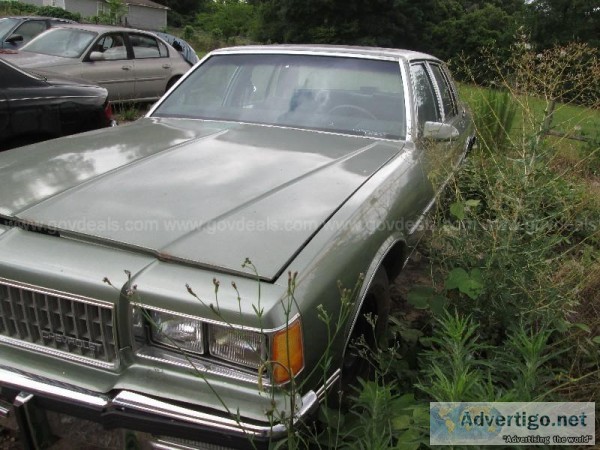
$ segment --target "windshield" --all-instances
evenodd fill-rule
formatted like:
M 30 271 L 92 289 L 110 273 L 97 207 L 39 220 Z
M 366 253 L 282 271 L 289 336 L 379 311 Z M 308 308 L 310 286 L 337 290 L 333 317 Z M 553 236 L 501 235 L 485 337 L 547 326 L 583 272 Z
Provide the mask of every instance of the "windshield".
M 154 117 L 175 117 L 235 121 L 294 127 L 392 139 L 405 139 L 405 111 L 402 78 L 398 62 L 344 57 L 283 54 L 214 55 L 196 69 L 154 112 Z
M 74 58 L 79 58 L 97 35 L 97 33 L 77 29 L 59 28 L 54 28 L 42 34 L 21 48 L 21 51 L 25 51 L 55 56 Z
M 19 21 L 18 19 L 10 18 L 3 18 L 1 19 L 0 20 L 0 39 L 4 40 L 10 36 L 8 34 L 12 29 Z

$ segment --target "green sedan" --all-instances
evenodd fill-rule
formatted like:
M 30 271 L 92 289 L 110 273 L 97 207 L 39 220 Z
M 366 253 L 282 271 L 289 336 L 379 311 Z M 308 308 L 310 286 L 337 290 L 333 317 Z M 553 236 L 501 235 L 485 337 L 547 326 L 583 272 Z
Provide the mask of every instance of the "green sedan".
M 64 420 L 110 429 L 100 435 L 117 446 L 134 437 L 158 448 L 176 448 L 180 439 L 232 448 L 261 447 L 285 437 L 291 426 L 310 420 L 320 402 L 369 374 L 352 343 L 363 335 L 371 346 L 385 333 L 390 304 L 390 283 L 398 275 L 419 238 L 426 214 L 473 144 L 471 120 L 443 63 L 430 55 L 405 50 L 335 46 L 251 46 L 215 50 L 176 83 L 143 118 L 129 125 L 77 135 L 0 153 L 0 424 L 17 423 L 22 439 L 41 446 L 46 436 L 69 433 Z

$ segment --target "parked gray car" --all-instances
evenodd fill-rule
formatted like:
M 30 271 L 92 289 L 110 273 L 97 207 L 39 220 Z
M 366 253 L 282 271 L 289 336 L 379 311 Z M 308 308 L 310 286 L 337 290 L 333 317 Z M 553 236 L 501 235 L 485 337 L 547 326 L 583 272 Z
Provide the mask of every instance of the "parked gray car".
M 52 27 L 68 24 L 76 23 L 68 19 L 48 17 L 32 16 L 10 16 L 10 17 L 0 17 L 0 49 L 7 49 L 14 50 L 19 48 L 41 33 Z
M 51 29 L 40 35 L 16 52 L 3 54 L 4 58 L 24 68 L 47 70 L 66 75 L 79 77 L 104 87 L 109 91 L 109 98 L 112 102 L 129 101 L 150 101 L 159 98 L 190 68 L 190 64 L 172 47 L 152 33 L 126 28 L 92 25 L 70 25 Z
M 360 335 L 372 346 L 385 332 L 390 304 L 390 283 L 399 274 L 418 239 L 424 217 L 473 144 L 472 124 L 443 63 L 430 55 L 403 50 L 336 46 L 250 46 L 212 51 L 142 118 L 130 125 L 77 135 L 0 154 L 0 417 L 15 417 L 24 441 L 42 445 L 45 434 L 64 435 L 101 425 L 114 431 L 101 434 L 102 440 L 133 447 L 135 438 L 158 449 L 192 448 L 195 443 L 208 443 L 223 448 L 260 448 L 286 437 L 290 425 L 308 421 L 328 393 L 337 393 L 368 372 L 352 344 Z M 370 329 L 367 313 L 373 315 L 374 329 Z M 80 446 L 103 444 L 89 440 Z

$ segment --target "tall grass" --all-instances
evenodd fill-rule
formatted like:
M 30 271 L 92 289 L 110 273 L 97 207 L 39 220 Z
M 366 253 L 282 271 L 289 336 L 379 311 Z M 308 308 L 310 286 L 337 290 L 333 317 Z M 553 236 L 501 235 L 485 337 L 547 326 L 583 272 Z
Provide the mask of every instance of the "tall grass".
M 441 200 L 430 233 L 420 249 L 430 259 L 430 283 L 416 287 L 408 295 L 408 304 L 419 308 L 419 315 L 409 309 L 393 319 L 393 366 L 389 354 L 372 355 L 372 359 L 387 371 L 369 384 L 362 384 L 360 394 L 352 412 L 365 426 L 376 414 L 363 403 L 365 396 L 372 401 L 386 399 L 380 410 L 388 411 L 397 395 L 411 395 L 416 409 L 430 401 L 592 401 L 600 395 L 600 198 L 597 158 L 600 151 L 600 109 L 586 83 L 595 83 L 599 65 L 594 51 L 577 45 L 555 49 L 539 57 L 521 47 L 505 73 L 505 62 L 492 61 L 488 66 L 498 68 L 498 83 L 493 89 L 475 86 L 462 86 L 474 115 L 479 143 L 449 190 Z M 427 442 L 427 428 L 421 429 L 413 441 L 404 441 L 391 427 L 389 433 L 379 433 L 391 448 L 395 443 L 412 449 Z M 560 71 L 576 71 L 567 82 Z M 443 313 L 432 305 L 446 305 Z M 573 58 L 587 61 L 579 65 Z

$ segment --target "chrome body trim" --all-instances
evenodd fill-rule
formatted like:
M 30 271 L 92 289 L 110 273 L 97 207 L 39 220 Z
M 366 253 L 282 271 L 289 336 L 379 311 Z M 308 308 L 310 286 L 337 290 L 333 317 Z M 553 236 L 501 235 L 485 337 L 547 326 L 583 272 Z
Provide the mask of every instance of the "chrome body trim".
M 0 334 L 0 343 L 46 354 L 55 357 L 70 360 L 97 367 L 108 369 L 116 369 L 119 365 L 119 357 L 116 344 L 114 348 L 113 362 L 104 361 L 87 356 L 77 355 L 65 350 L 55 348 Z M 0 277 L 0 285 L 12 288 L 31 292 L 45 296 L 50 296 L 72 302 L 89 305 L 111 311 L 112 322 L 110 326 L 112 330 L 115 330 L 116 322 L 116 314 L 115 305 L 109 302 L 86 297 L 55 290 L 32 285 Z M 106 337 L 101 330 L 102 338 L 102 345 L 105 346 L 112 339 L 114 342 L 116 335 Z M 52 329 L 49 333 L 53 334 Z
M 0 401 L 0 419 L 5 419 L 9 417 L 10 415 L 11 409 L 10 405 L 9 405 L 5 402 Z
M 280 326 L 273 328 L 264 329 L 262 328 L 245 326 L 212 319 L 201 316 L 192 315 L 183 313 L 138 302 L 130 302 L 131 305 L 145 309 L 154 311 L 178 316 L 200 321 L 207 324 L 211 324 L 242 331 L 254 332 L 267 335 L 276 333 L 288 327 L 300 317 L 300 313 L 297 313 L 290 318 L 287 322 Z
M 99 416 L 108 414 L 112 412 L 127 413 L 141 413 L 165 419 L 169 419 L 181 422 L 185 426 L 197 427 L 199 430 L 231 435 L 244 438 L 279 439 L 286 437 L 288 431 L 286 425 L 279 423 L 271 425 L 267 423 L 263 425 L 247 422 L 242 419 L 224 417 L 173 404 L 141 394 L 125 390 L 118 392 L 113 398 L 107 395 L 84 390 L 77 387 L 65 384 L 61 385 L 51 380 L 20 372 L 4 367 L 0 367 L 0 386 L 26 392 L 34 396 L 38 396 L 77 406 L 87 407 L 97 412 Z M 301 423 L 318 408 L 319 400 L 315 391 L 310 391 L 301 398 L 301 406 L 294 418 L 294 424 Z
M 199 356 L 189 355 L 186 357 L 160 347 L 147 345 L 136 350 L 136 356 L 144 360 L 158 362 L 172 365 L 192 370 L 202 374 L 207 374 L 220 376 L 239 381 L 251 383 L 255 385 L 259 383 L 259 376 L 255 373 L 249 373 L 236 368 L 226 366 L 208 361 Z M 273 386 L 267 378 L 263 377 L 262 386 L 269 387 Z M 223 361 L 219 360 L 220 364 Z
M 42 345 L 30 343 L 28 342 L 0 335 L 0 343 L 29 350 L 46 354 L 55 357 L 106 369 L 115 369 L 118 365 L 118 359 L 114 363 L 110 363 L 96 360 L 92 358 L 71 354 L 67 352 L 50 348 Z
M 18 390 L 22 390 L 35 394 L 42 394 L 46 397 L 55 400 L 61 401 L 66 401 L 100 411 L 109 405 L 109 398 L 100 394 L 85 391 L 79 388 L 65 384 L 61 385 L 51 380 L 46 379 L 14 371 L 4 367 L 0 367 L 0 386 Z
M 24 98 L 8 99 L 0 100 L 0 102 L 6 102 L 10 103 L 12 102 L 29 101 L 41 100 L 64 99 L 70 99 L 97 98 L 101 96 L 51 96 L 45 97 L 34 97 Z
M 325 382 L 316 392 L 317 398 L 318 396 L 319 401 L 322 401 L 327 393 L 332 387 L 341 377 L 341 368 L 338 368 Z
M 50 295 L 60 297 L 69 300 L 81 302 L 103 307 L 114 309 L 114 304 L 110 302 L 95 299 L 78 295 L 66 293 L 66 292 L 45 288 L 0 277 L 0 284 L 5 284 L 20 289 L 24 289 L 36 292 L 45 295 Z

